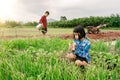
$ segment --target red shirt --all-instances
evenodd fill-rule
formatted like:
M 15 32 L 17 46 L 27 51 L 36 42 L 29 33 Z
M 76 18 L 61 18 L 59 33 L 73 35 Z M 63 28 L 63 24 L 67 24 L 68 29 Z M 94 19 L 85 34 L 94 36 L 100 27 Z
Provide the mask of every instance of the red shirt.
M 45 15 L 43 15 L 40 20 L 39 23 L 43 24 L 44 28 L 47 28 L 47 20 Z

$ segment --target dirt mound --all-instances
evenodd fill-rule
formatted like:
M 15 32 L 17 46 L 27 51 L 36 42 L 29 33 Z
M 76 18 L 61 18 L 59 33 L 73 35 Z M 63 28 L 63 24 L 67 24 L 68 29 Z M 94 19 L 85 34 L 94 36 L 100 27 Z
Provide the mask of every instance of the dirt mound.
M 101 32 L 103 33 L 95 34 L 87 34 L 88 37 L 92 39 L 102 39 L 106 41 L 107 40 L 113 40 L 111 41 L 115 40 L 120 39 L 120 32 Z
M 103 33 L 95 34 L 87 34 L 87 37 L 91 39 L 97 39 L 95 40 L 100 39 L 105 41 L 109 40 L 113 40 L 111 41 L 115 40 L 120 39 L 120 32 L 101 32 Z M 65 39 L 73 39 L 73 35 L 71 33 L 70 35 L 66 34 L 64 35 L 60 35 L 60 38 Z
M 87 34 L 87 36 L 88 38 L 98 40 L 96 39 L 101 39 L 105 41 L 111 40 L 109 41 L 113 40 L 112 41 L 119 39 L 120 39 L 120 32 L 101 32 L 103 33 L 95 34 Z M 40 35 L 36 35 L 32 36 L 34 35 L 30 36 L 21 35 L 11 36 L 0 36 L 0 39 L 10 39 L 23 38 L 36 38 L 47 37 L 54 38 L 55 36 L 56 35 L 52 35 L 46 34 L 48 35 L 44 36 L 41 34 Z M 73 35 L 71 34 L 65 34 L 61 35 L 57 35 L 57 37 L 60 37 L 62 39 L 73 39 Z

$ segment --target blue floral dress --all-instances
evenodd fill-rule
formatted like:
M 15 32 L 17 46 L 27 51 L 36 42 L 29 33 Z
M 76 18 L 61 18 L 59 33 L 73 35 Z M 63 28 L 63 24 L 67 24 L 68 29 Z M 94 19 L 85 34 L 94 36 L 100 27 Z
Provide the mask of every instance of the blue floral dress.
M 76 46 L 74 54 L 76 54 L 76 55 L 81 57 L 86 58 L 87 61 L 90 62 L 90 55 L 89 51 L 90 47 L 90 42 L 86 39 L 85 39 L 82 41 L 74 39 L 74 43 L 76 43 Z

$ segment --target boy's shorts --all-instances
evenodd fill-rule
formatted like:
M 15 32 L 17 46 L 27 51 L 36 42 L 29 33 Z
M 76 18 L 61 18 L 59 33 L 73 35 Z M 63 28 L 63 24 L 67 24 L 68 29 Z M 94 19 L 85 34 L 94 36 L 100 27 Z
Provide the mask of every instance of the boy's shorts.
M 44 33 L 47 33 L 47 28 L 45 28 L 43 27 L 41 31 Z
M 76 54 L 75 62 L 77 60 L 84 61 L 88 63 L 87 59 L 83 57 L 81 57 L 77 55 Z
M 47 33 L 47 28 L 45 28 L 41 25 L 43 24 L 38 24 L 36 27 L 38 30 L 44 32 L 42 33 Z

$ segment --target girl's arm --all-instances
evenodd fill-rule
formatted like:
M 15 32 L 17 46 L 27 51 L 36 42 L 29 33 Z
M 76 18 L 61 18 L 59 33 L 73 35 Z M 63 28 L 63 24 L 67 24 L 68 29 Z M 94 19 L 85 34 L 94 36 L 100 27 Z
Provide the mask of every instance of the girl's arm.
M 72 52 L 74 50 L 75 52 L 76 45 L 75 41 L 72 45 L 73 47 L 72 48 Z
M 73 42 L 72 45 L 69 46 L 69 47 L 71 51 L 75 50 L 76 44 L 77 43 Z

